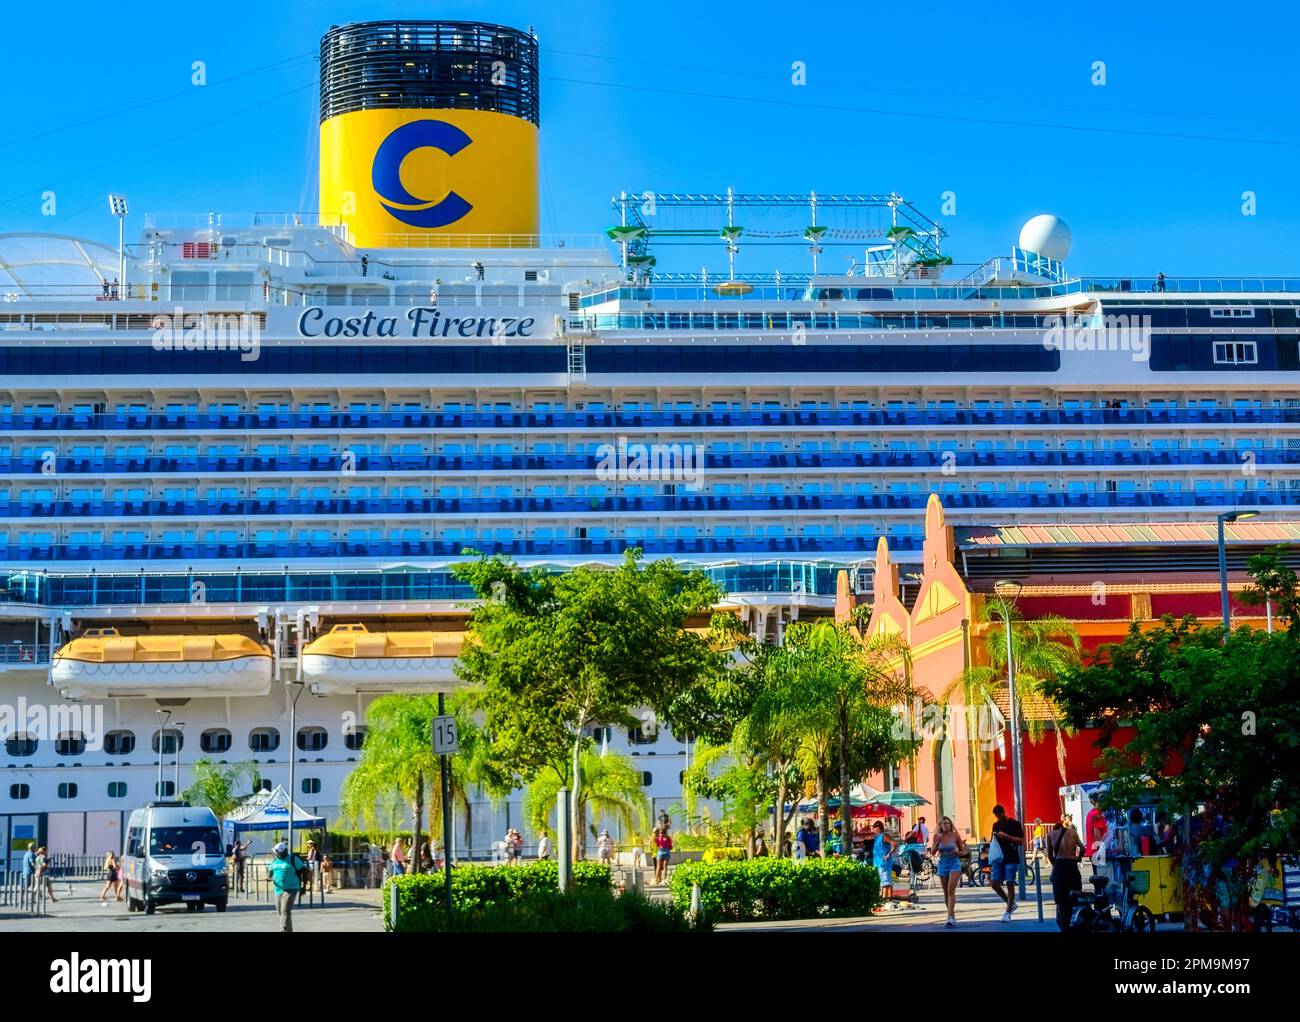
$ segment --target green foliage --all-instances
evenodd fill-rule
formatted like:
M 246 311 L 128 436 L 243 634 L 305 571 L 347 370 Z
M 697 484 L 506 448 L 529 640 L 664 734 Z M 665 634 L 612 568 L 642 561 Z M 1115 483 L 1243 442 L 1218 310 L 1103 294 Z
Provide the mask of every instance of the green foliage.
M 685 911 L 690 905 L 693 884 L 700 885 L 702 914 L 709 922 L 790 919 L 867 915 L 882 904 L 879 875 L 874 867 L 845 858 L 794 860 L 762 858 L 743 861 L 683 862 L 674 868 L 669 884 L 675 904 Z
M 1284 545 L 1272 548 L 1249 558 L 1247 569 L 1254 581 L 1254 585 L 1241 594 L 1241 601 L 1247 604 L 1261 605 L 1267 602 L 1272 604 L 1276 616 L 1284 622 L 1292 638 L 1300 641 L 1300 587 L 1295 570 L 1286 563 L 1287 557 L 1294 561 L 1295 557 L 1290 548 Z
M 708 835 L 710 843 L 732 844 L 761 824 L 777 793 L 776 780 L 769 776 L 766 764 L 761 758 L 734 742 L 728 746 L 699 745 L 694 761 L 684 777 L 683 786 L 687 809 L 694 822 L 698 809 L 698 800 L 707 799 L 719 804 L 720 812 L 717 820 L 701 815 L 694 825 Z
M 627 833 L 642 833 L 648 830 L 651 804 L 642 784 L 640 771 L 629 757 L 612 752 L 601 755 L 591 750 L 586 750 L 580 755 L 583 784 L 579 795 L 585 817 L 594 818 L 614 817 L 621 822 Z M 523 809 L 528 826 L 535 832 L 546 826 L 552 830 L 558 792 L 561 786 L 559 778 L 551 771 L 538 776 L 529 786 L 525 794 Z
M 568 932 L 606 933 L 681 933 L 693 929 L 685 913 L 675 905 L 652 902 L 635 890 L 617 896 L 610 890 L 583 888 L 566 895 L 553 890 L 535 891 L 515 900 L 492 903 L 472 910 L 447 913 L 439 904 L 410 919 L 404 906 L 400 911 L 400 929 L 404 932 L 493 933 L 545 933 Z
M 555 861 L 536 861 L 514 866 L 459 865 L 452 869 L 452 904 L 457 912 L 466 912 L 511 902 L 546 892 L 558 891 L 559 867 Z M 434 924 L 425 918 L 431 911 L 442 911 L 445 898 L 445 878 L 442 872 L 434 874 L 407 874 L 385 878 L 383 894 L 385 928 L 390 928 L 390 884 L 396 883 L 399 889 L 399 926 L 401 930 L 431 928 Z M 577 862 L 572 871 L 574 891 L 612 891 L 610 869 L 598 863 Z
M 223 818 L 254 792 L 260 783 L 260 773 L 256 764 L 249 762 L 239 762 L 232 764 L 218 764 L 207 758 L 199 758 L 193 765 L 193 782 L 181 794 L 181 798 L 195 806 L 207 806 L 218 818 Z

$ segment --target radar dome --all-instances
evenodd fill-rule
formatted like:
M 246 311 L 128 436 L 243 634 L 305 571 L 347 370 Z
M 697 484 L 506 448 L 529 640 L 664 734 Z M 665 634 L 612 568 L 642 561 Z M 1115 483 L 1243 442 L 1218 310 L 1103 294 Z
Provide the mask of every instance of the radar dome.
M 1018 244 L 1021 249 L 1039 254 L 1056 261 L 1064 261 L 1068 254 L 1072 239 L 1071 232 L 1067 224 L 1055 215 L 1047 214 L 1040 214 L 1027 221 L 1020 231 Z

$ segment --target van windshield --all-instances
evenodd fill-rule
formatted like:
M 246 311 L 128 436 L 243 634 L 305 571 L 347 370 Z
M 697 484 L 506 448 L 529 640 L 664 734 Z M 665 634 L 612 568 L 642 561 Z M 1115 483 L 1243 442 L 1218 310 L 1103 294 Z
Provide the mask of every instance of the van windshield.
M 185 826 L 183 827 L 153 827 L 150 836 L 150 854 L 157 855 L 190 854 L 194 853 L 216 855 L 221 854 L 222 846 L 219 834 L 215 828 L 203 826 Z

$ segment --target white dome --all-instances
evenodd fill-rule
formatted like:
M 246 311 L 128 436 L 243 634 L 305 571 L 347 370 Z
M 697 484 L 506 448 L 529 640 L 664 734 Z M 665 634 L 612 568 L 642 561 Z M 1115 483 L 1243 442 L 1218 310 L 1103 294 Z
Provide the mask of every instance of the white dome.
M 1072 239 L 1071 231 L 1066 223 L 1057 216 L 1049 214 L 1040 214 L 1027 221 L 1020 231 L 1018 244 L 1021 249 L 1039 254 L 1056 261 L 1064 261 L 1068 254 Z

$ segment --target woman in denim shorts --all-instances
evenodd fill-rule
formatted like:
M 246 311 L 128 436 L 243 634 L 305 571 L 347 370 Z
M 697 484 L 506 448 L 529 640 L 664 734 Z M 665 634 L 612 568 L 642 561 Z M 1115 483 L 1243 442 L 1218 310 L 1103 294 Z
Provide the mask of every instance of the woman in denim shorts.
M 943 891 L 948 914 L 945 927 L 955 927 L 955 899 L 961 876 L 961 856 L 967 852 L 966 845 L 950 817 L 944 816 L 938 821 L 932 845 L 931 852 L 939 856 L 937 872 Z

